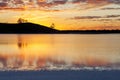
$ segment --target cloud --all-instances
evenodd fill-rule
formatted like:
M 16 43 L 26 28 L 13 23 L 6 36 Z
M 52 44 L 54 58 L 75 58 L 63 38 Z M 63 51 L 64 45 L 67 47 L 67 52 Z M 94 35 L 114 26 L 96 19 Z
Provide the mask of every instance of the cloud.
M 112 8 L 101 8 L 101 10 L 120 10 L 120 8 L 114 8 L 110 7 Z
M 120 0 L 107 0 L 110 2 L 116 4 L 120 4 Z
M 92 19 L 99 18 L 103 18 L 100 16 L 77 16 L 71 19 Z
M 75 20 L 80 19 L 96 19 L 109 18 L 116 18 L 120 17 L 120 15 L 107 15 L 103 16 L 76 16 L 72 18 L 69 19 L 77 19 Z
M 35 9 L 35 7 L 40 8 L 38 7 L 42 8 L 40 7 L 47 8 L 54 7 L 52 8 L 56 7 L 54 8 L 58 7 L 56 8 L 63 8 L 67 9 L 65 8 L 69 9 L 74 7 L 75 8 L 80 8 L 80 5 L 83 4 L 84 6 L 88 6 L 88 9 L 90 7 L 102 6 L 100 5 L 104 3 L 102 2 L 106 2 L 107 1 L 103 1 L 103 0 L 99 2 L 99 5 L 97 1 L 97 4 L 95 1 L 93 6 L 93 2 L 91 6 L 89 5 L 89 7 L 87 4 L 91 4 L 89 1 L 91 0 L 47 0 L 47 3 L 46 0 L 45 1 L 43 0 L 43 3 L 42 0 L 35 0 L 30 2 L 30 1 L 17 0 L 13 1 L 11 0 L 9 1 L 1 1 L 1 5 L 4 5 L 4 2 L 9 3 L 10 3 L 11 6 L 7 5 L 5 6 L 15 8 L 19 7 L 19 9 L 21 5 L 23 9 L 23 6 L 32 7 L 32 5 Z
M 102 18 L 113 18 L 120 17 L 120 15 L 106 15 L 106 16 Z
M 119 21 L 120 21 L 120 17 L 119 19 L 115 19 Z
M 6 3 L 0 3 L 0 7 L 5 7 L 9 4 Z

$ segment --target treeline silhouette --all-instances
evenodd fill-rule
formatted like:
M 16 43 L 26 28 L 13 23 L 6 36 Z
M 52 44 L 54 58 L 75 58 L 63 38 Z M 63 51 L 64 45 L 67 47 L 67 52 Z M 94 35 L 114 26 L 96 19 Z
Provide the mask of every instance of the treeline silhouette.
M 61 33 L 70 34 L 105 34 L 116 33 L 120 33 L 120 30 L 116 30 L 118 29 L 114 30 L 62 30 Z
M 53 29 L 50 25 L 50 28 L 45 26 L 31 23 L 26 22 L 28 23 L 19 23 L 15 24 L 5 23 L 0 23 L 0 33 L 3 34 L 1 33 L 5 34 L 9 34 L 7 33 L 14 34 L 38 34 L 36 33 L 41 34 L 39 33 L 48 34 L 103 34 L 116 33 L 120 33 L 120 30 L 58 30 L 54 28 Z

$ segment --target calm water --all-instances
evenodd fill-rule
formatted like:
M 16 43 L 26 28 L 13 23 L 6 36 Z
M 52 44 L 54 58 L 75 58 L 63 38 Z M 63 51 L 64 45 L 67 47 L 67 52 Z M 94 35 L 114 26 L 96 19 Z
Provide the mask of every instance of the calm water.
M 76 34 L 77 35 L 71 34 L 52 34 L 26 35 L 25 34 L 21 35 L 1 34 L 0 37 L 0 69 L 4 70 L 9 69 L 20 69 L 18 70 L 28 69 L 32 70 L 39 69 L 75 69 L 82 68 L 99 67 L 120 69 L 120 34 Z
M 64 71 L 8 71 L 0 72 L 0 79 L 3 80 L 120 80 L 120 76 L 119 75 L 120 71 L 113 70 L 111 71 L 91 71 L 85 70 L 77 71 L 65 70 L 67 71 L 62 70 Z

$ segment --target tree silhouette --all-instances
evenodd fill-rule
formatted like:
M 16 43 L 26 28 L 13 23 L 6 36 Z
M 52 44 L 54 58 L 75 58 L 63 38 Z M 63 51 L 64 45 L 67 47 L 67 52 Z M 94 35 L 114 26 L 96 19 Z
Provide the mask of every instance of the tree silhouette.
M 17 22 L 20 23 L 27 23 L 27 20 L 20 18 L 19 18 Z
M 55 24 L 53 22 L 50 27 L 50 28 L 54 29 L 55 28 Z

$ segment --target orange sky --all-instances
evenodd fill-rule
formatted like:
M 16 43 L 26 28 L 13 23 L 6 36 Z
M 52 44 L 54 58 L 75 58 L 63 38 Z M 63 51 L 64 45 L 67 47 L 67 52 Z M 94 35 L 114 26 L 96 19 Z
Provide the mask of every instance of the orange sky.
M 120 6 L 116 4 L 112 4 L 105 2 L 103 2 L 99 4 L 91 3 L 84 4 L 86 3 L 80 4 L 76 4 L 68 3 L 54 6 L 45 8 L 47 7 L 45 7 L 40 9 L 32 9 L 26 8 L 26 10 L 12 10 L 14 9 L 6 10 L 0 10 L 0 22 L 5 23 L 16 23 L 18 19 L 18 18 L 22 18 L 28 20 L 30 22 L 39 24 L 44 25 L 49 27 L 54 22 L 56 30 L 57 29 L 64 30 L 64 29 L 81 30 L 85 29 L 89 30 L 94 29 L 120 29 Z

